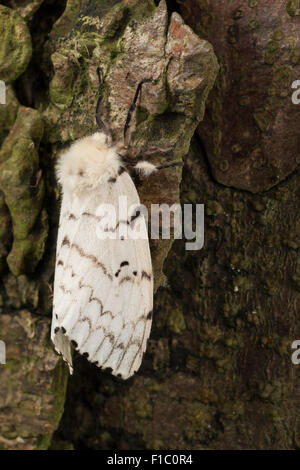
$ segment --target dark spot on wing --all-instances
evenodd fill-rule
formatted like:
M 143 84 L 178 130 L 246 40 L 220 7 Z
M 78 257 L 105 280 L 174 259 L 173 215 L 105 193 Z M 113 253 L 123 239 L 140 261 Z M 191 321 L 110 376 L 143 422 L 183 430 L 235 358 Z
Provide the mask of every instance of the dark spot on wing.
M 120 175 L 127 170 L 125 168 L 124 166 L 120 166 L 118 170 L 118 175 Z
M 118 276 L 121 270 L 120 269 L 115 273 L 115 277 L 119 277 Z
M 133 275 L 136 276 L 137 276 L 137 271 L 133 271 Z
M 70 242 L 67 236 L 65 236 L 62 242 L 62 246 L 66 245 L 69 246 L 70 246 Z
M 120 264 L 120 267 L 122 267 L 130 264 L 129 263 L 128 261 L 124 261 Z
M 88 352 L 84 352 L 82 355 L 87 358 L 89 357 L 89 353 Z
M 57 265 L 57 266 L 62 265 L 63 267 L 64 264 L 62 260 L 58 260 Z
M 116 178 L 114 177 L 110 177 L 108 180 L 109 183 L 115 183 L 116 182 Z
M 62 333 L 65 334 L 66 333 L 66 329 L 63 327 L 61 327 Z
M 79 168 L 78 175 L 82 177 L 83 175 L 84 177 L 84 172 L 81 168 L 80 170 Z
M 144 278 L 150 281 L 151 279 L 151 274 L 150 276 L 147 272 L 143 271 L 142 272 L 141 276 L 142 280 Z
M 140 211 L 136 211 L 136 214 L 132 216 L 131 215 L 130 222 L 131 223 L 141 215 L 141 212 Z
M 147 320 L 148 320 L 152 319 L 153 315 L 153 310 L 151 311 L 147 314 Z
M 56 335 L 56 332 L 57 334 L 60 329 L 59 327 L 56 327 L 54 331 Z
M 78 347 L 78 345 L 76 341 L 75 340 L 71 340 L 71 343 L 73 347 L 77 349 Z
M 108 338 L 111 344 L 114 344 L 115 340 L 115 336 L 113 334 L 109 334 L 105 336 L 107 337 L 105 338 Z

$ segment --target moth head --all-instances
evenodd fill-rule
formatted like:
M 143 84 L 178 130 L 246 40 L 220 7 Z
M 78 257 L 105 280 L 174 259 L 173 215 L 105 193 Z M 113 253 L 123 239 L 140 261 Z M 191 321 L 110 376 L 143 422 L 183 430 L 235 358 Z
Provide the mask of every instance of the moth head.
M 120 161 L 115 149 L 111 145 L 111 138 L 104 133 L 99 132 L 79 140 L 72 144 L 70 148 L 60 155 L 56 168 L 58 180 L 62 187 L 63 192 L 68 192 L 72 195 L 79 195 L 81 192 L 91 190 L 100 184 L 102 178 L 108 177 L 114 175 L 117 171 L 120 165 Z
M 90 138 L 94 143 L 94 145 L 100 149 L 101 149 L 104 147 L 111 147 L 112 143 L 112 141 L 111 136 L 103 132 L 97 132 L 92 135 L 93 136 L 88 137 L 88 139 Z

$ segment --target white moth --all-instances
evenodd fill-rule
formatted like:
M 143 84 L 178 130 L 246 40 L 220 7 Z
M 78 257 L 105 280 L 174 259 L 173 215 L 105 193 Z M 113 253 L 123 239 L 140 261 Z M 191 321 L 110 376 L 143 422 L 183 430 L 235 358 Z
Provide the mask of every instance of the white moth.
M 51 337 L 56 350 L 68 364 L 71 375 L 73 370 L 71 345 L 93 363 L 104 369 L 111 369 L 112 374 L 127 379 L 139 369 L 151 329 L 153 305 L 153 279 L 150 250 L 146 227 L 145 228 L 146 237 L 136 239 L 128 230 L 128 237 L 102 239 L 98 237 L 96 227 L 100 217 L 97 213 L 97 208 L 104 204 L 115 204 L 117 215 L 119 196 L 127 196 L 128 207 L 140 204 L 139 195 L 116 147 L 111 145 L 111 140 L 107 132 L 98 132 L 93 135 L 79 140 L 60 156 L 57 166 L 57 176 L 62 189 L 62 201 L 57 243 Z M 136 170 L 145 175 L 174 164 L 157 167 L 147 162 L 139 162 L 136 166 Z M 131 225 L 133 219 L 129 216 L 126 221 L 118 219 L 110 224 L 109 231 L 116 231 L 121 224 Z M 139 84 L 133 104 L 128 112 L 129 119 L 142 84 Z M 143 216 L 137 212 L 134 218 L 141 217 L 141 223 L 145 223 Z M 98 126 L 103 128 L 103 123 L 97 118 Z

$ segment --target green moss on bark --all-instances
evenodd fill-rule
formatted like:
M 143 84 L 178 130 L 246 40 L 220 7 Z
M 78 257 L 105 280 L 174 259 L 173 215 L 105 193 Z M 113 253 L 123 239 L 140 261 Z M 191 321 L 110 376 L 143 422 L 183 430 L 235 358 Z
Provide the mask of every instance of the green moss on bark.
M 31 36 L 25 21 L 21 17 L 19 14 L 9 8 L 0 5 L 0 34 L 1 38 L 0 51 L 0 79 L 6 82 L 11 82 L 18 78 L 25 70 L 31 58 L 32 52 Z
M 29 108 L 20 107 L 16 122 L 2 146 L 0 153 L 1 170 L 0 181 L 0 187 L 3 193 L 11 217 L 13 229 L 13 245 L 7 259 L 8 264 L 12 273 L 17 276 L 25 272 L 34 272 L 36 266 L 43 254 L 48 230 L 47 214 L 43 206 L 45 188 L 39 164 L 38 147 L 43 134 L 43 121 L 39 112 Z

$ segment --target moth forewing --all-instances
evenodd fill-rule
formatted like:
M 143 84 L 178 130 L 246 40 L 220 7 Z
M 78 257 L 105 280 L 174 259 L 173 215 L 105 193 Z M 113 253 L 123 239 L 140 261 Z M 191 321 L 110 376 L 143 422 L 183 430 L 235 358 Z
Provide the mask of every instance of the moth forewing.
M 129 214 L 125 220 L 119 218 L 118 205 L 120 197 L 127 197 L 128 206 L 140 204 L 138 193 L 130 176 L 125 170 L 115 149 L 107 144 L 105 134 L 97 133 L 92 136 L 77 141 L 60 158 L 57 171 L 63 194 L 59 229 L 58 234 L 54 289 L 52 332 L 51 336 L 57 351 L 60 352 L 72 371 L 71 344 L 90 361 L 103 368 L 111 368 L 113 374 L 126 379 L 139 369 L 151 327 L 153 303 L 153 279 L 148 238 L 134 238 L 130 229 L 126 237 L 102 238 L 97 235 L 97 225 L 100 221 L 99 208 L 102 204 L 112 204 L 116 210 L 115 226 L 113 220 L 109 227 L 109 231 L 118 233 L 121 225 L 131 228 L 131 220 Z

